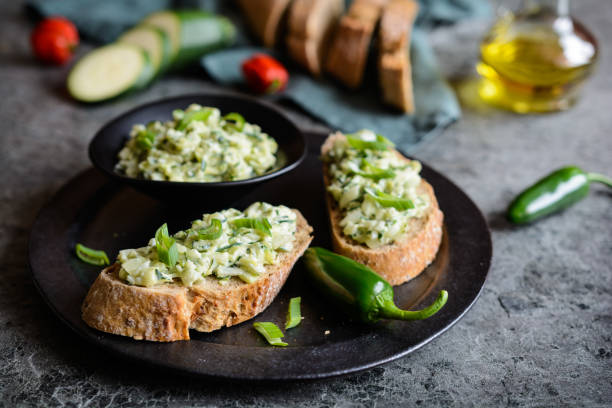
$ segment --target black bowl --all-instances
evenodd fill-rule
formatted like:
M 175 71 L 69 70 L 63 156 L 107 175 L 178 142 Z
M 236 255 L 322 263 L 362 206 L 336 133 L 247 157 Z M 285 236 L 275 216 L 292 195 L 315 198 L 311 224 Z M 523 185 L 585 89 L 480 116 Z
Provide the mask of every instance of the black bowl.
M 250 97 L 217 93 L 187 95 L 165 99 L 135 108 L 111 121 L 98 131 L 89 146 L 89 154 L 94 166 L 111 178 L 158 199 L 182 205 L 194 204 L 209 210 L 221 209 L 265 182 L 287 173 L 296 168 L 303 160 L 307 152 L 305 138 L 292 121 L 272 105 Z M 192 103 L 219 108 L 222 113 L 239 112 L 247 121 L 258 125 L 278 143 L 278 155 L 281 165 L 278 169 L 257 177 L 243 180 L 222 182 L 181 182 L 159 181 L 131 178 L 116 172 L 117 154 L 124 145 L 134 124 L 158 120 L 162 121 L 171 120 L 173 109 L 184 109 Z

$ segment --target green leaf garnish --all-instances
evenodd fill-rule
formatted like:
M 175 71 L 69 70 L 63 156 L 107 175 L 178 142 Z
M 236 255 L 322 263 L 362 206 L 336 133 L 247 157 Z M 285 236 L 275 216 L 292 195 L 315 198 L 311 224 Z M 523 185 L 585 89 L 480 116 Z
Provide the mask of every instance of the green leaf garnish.
M 267 218 L 242 218 L 240 219 L 236 219 L 232 221 L 233 225 L 238 228 L 249 228 L 254 229 L 263 235 L 271 236 L 271 225 Z
M 201 229 L 197 231 L 199 240 L 215 240 L 219 238 L 222 234 L 222 224 L 220 220 L 216 219 L 211 219 L 211 225 L 206 228 Z
M 243 245 L 239 242 L 235 242 L 233 243 L 228 245 L 217 249 L 216 252 L 224 252 L 236 246 Z
M 136 137 L 136 143 L 138 147 L 144 150 L 150 150 L 153 146 L 155 139 L 156 134 L 152 131 L 147 129 L 139 132 Z
M 348 142 L 351 147 L 360 150 L 370 149 L 371 150 L 386 150 L 390 147 L 396 146 L 389 140 L 380 134 L 376 134 L 375 140 L 365 140 L 357 133 L 353 134 L 347 134 L 346 137 Z
M 377 190 L 374 192 L 368 190 L 366 193 L 370 196 L 379 204 L 383 207 L 387 208 L 392 207 L 400 211 L 414 208 L 414 204 L 411 200 L 407 199 L 400 198 Z
M 289 329 L 295 327 L 300 323 L 302 319 L 300 307 L 301 297 L 290 298 L 290 301 L 285 329 Z
M 196 121 L 200 121 L 205 122 L 209 118 L 213 111 L 212 109 L 208 108 L 204 108 L 200 110 L 190 111 L 185 113 L 185 114 L 178 124 L 176 129 L 180 131 L 184 130 L 191 122 Z
M 382 179 L 391 178 L 395 177 L 396 173 L 390 169 L 381 169 L 373 165 L 363 158 L 362 163 L 362 170 L 353 170 L 352 173 L 363 177 L 372 179 L 376 181 Z
M 87 247 L 77 242 L 75 250 L 77 257 L 83 261 L 89 264 L 100 266 L 109 265 L 110 263 L 108 258 L 105 252 L 101 250 L 95 250 Z
M 156 232 L 155 236 L 156 246 L 158 257 L 160 261 L 171 267 L 175 265 L 178 259 L 178 252 L 175 240 L 169 236 L 167 225 L 165 222 Z
M 236 130 L 241 131 L 243 130 L 245 123 L 246 122 L 244 118 L 241 114 L 234 112 L 232 112 L 222 117 L 225 121 L 230 123 Z
M 286 346 L 289 345 L 281 340 L 284 336 L 282 332 L 275 323 L 268 322 L 257 322 L 253 324 L 254 329 L 264 336 L 270 345 L 277 346 Z

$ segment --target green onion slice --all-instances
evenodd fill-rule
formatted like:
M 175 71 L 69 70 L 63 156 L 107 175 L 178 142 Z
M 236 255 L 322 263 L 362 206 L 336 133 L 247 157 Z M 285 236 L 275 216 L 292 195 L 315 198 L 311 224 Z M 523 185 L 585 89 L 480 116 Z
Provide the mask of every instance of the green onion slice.
M 368 190 L 366 193 L 370 196 L 379 204 L 383 207 L 392 207 L 400 211 L 414 208 L 414 204 L 411 200 L 407 199 L 400 198 L 377 190 L 374 192 Z
M 176 130 L 184 130 L 191 122 L 196 121 L 200 121 L 204 122 L 209 118 L 213 111 L 213 109 L 205 108 L 200 110 L 187 112 L 178 124 Z
M 390 147 L 394 147 L 394 144 L 389 140 L 380 134 L 376 134 L 375 140 L 365 140 L 358 134 L 347 134 L 346 137 L 348 142 L 350 146 L 358 150 L 363 150 L 367 149 L 374 150 L 386 150 Z
M 271 225 L 267 218 L 242 218 L 231 221 L 233 225 L 238 228 L 249 228 L 254 229 L 263 235 L 271 236 Z
M 234 112 L 233 112 L 223 116 L 224 120 L 231 123 L 238 131 L 242 131 L 246 122 L 244 118 L 241 114 Z
M 285 329 L 289 329 L 295 327 L 300 324 L 302 319 L 300 307 L 301 297 L 295 297 L 290 299 L 290 301 Z
M 92 249 L 85 246 L 79 243 L 77 243 L 75 248 L 77 257 L 83 261 L 89 264 L 100 266 L 109 265 L 110 263 L 107 255 L 104 251 Z
M 175 240 L 169 236 L 167 225 L 165 222 L 156 232 L 155 237 L 157 252 L 159 260 L 167 265 L 171 267 L 175 265 L 178 259 L 178 253 Z
M 143 150 L 150 150 L 153 146 L 155 139 L 156 134 L 152 131 L 147 129 L 148 130 L 143 130 L 138 133 L 136 137 L 136 145 Z
M 275 346 L 285 346 L 289 345 L 281 340 L 284 336 L 282 332 L 275 323 L 268 322 L 257 322 L 253 324 L 254 329 L 258 331 L 263 337 L 265 337 L 269 344 Z
M 220 220 L 216 219 L 211 219 L 211 225 L 206 228 L 201 229 L 196 232 L 198 232 L 198 236 L 200 240 L 215 240 L 219 238 L 222 234 L 222 224 Z
M 372 179 L 377 181 L 381 179 L 392 178 L 396 175 L 394 171 L 390 169 L 381 169 L 373 165 L 363 158 L 362 163 L 362 170 L 353 170 L 352 173 L 363 177 Z

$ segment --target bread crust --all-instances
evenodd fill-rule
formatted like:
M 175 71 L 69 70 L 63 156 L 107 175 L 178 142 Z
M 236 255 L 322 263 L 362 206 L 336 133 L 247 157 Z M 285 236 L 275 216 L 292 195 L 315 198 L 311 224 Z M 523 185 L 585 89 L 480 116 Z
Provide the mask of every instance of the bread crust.
M 215 277 L 207 277 L 204 283 L 188 287 L 178 284 L 164 284 L 151 287 L 143 287 L 127 284 L 118 277 L 119 265 L 115 264 L 103 270 L 91 287 L 82 304 L 82 317 L 86 324 L 93 328 L 109 333 L 131 337 L 135 339 L 165 342 L 190 339 L 189 329 L 205 332 L 209 332 L 234 325 L 250 319 L 261 312 L 273 301 L 288 277 L 294 264 L 307 248 L 312 240 L 312 228 L 298 210 L 293 210 L 296 214 L 296 238 L 292 252 L 280 254 L 279 262 L 266 268 L 267 273 L 251 284 L 232 279 L 226 286 L 220 286 Z
M 419 193 L 427 195 L 431 204 L 428 211 L 423 217 L 412 219 L 409 230 L 401 239 L 391 244 L 372 249 L 353 240 L 343 235 L 340 225 L 342 214 L 336 202 L 330 193 L 326 193 L 326 206 L 328 211 L 331 230 L 332 243 L 334 251 L 366 265 L 372 269 L 393 285 L 399 285 L 415 277 L 423 271 L 435 258 L 441 243 L 443 230 L 443 214 L 439 207 L 432 186 L 423 179 L 418 189 Z M 346 137 L 340 133 L 331 134 L 321 147 L 321 153 L 326 154 L 332 147 L 335 140 Z M 329 185 L 330 180 L 327 163 L 323 164 L 323 175 L 325 186 Z M 409 160 L 398 152 L 398 156 L 407 161 Z
M 378 58 L 379 78 L 383 99 L 385 103 L 407 113 L 414 113 L 414 106 L 411 68 L 409 54 L 410 37 L 412 25 L 418 12 L 418 4 L 412 0 L 392 0 L 384 7 L 381 19 L 379 34 L 379 54 Z

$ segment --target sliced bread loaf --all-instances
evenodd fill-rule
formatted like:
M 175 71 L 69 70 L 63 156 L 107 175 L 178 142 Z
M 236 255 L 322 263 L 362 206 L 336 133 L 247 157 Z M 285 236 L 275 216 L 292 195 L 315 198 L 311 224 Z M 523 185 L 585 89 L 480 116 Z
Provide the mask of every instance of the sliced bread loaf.
M 259 38 L 266 47 L 274 47 L 279 36 L 281 29 L 283 18 L 288 9 L 291 0 L 237 0 L 249 25 L 254 34 Z
M 379 78 L 383 99 L 385 103 L 402 111 L 410 113 L 414 112 L 414 106 L 409 51 L 411 30 L 418 11 L 418 2 L 411 0 L 391 0 L 383 8 L 379 32 L 379 53 L 378 58 Z
M 338 19 L 344 8 L 344 0 L 294 0 L 290 8 L 288 18 L 288 25 L 287 48 L 288 52 L 293 59 L 308 70 L 311 74 L 320 75 L 322 68 L 322 62 L 325 57 L 330 36 L 335 28 Z
M 382 8 L 388 0 L 355 0 L 351 5 L 346 15 L 342 17 L 333 38 L 326 61 L 325 70 L 349 88 L 356 88 L 361 85 L 373 33 L 380 16 Z

